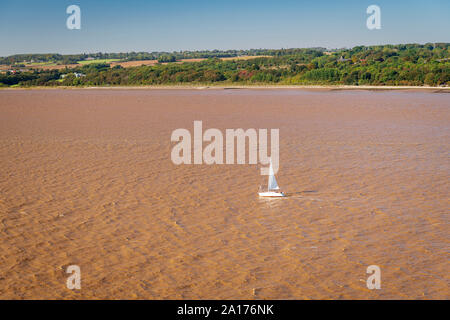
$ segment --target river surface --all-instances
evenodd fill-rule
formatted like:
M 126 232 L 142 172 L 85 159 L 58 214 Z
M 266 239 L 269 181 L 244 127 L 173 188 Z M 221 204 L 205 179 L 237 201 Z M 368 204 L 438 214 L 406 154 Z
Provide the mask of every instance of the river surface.
M 57 89 L 53 90 L 1 90 L 0 98 L 0 299 L 410 299 L 449 299 L 450 199 L 450 95 L 446 93 L 395 91 L 262 89 L 208 90 Z M 176 165 L 171 161 L 172 131 L 182 127 L 193 133 L 194 120 L 202 120 L 204 129 L 280 129 L 280 167 L 276 179 L 288 197 L 281 199 L 260 199 L 257 195 L 259 185 L 266 183 L 266 178 L 260 175 L 260 165 Z M 66 286 L 69 265 L 79 265 L 81 272 L 81 290 L 69 290 Z M 379 266 L 381 273 L 381 290 L 368 290 L 366 283 L 369 265 Z

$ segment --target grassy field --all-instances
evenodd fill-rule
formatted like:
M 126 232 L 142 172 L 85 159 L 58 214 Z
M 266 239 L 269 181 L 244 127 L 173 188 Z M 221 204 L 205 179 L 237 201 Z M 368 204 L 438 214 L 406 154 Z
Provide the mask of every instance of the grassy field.
M 87 64 L 100 63 L 109 63 L 113 62 L 120 61 L 120 59 L 98 59 L 94 60 L 83 60 L 77 61 L 78 64 L 82 64 L 83 65 Z
M 27 66 L 33 66 L 31 67 L 38 66 L 53 66 L 57 64 L 54 62 L 34 62 L 32 63 L 28 63 Z

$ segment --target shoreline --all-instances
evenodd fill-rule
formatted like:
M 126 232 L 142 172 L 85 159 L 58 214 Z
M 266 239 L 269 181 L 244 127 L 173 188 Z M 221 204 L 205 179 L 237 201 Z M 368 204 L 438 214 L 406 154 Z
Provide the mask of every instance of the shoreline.
M 55 90 L 59 89 L 66 90 L 92 90 L 96 89 L 107 90 L 147 90 L 145 89 L 154 90 L 162 89 L 177 90 L 188 90 L 192 89 L 201 90 L 211 90 L 248 89 L 286 89 L 309 90 L 322 90 L 326 91 L 343 90 L 357 90 L 380 91 L 396 90 L 419 91 L 450 92 L 450 87 L 437 87 L 415 86 L 366 86 L 344 85 L 260 85 L 144 85 L 142 86 L 51 86 L 15 87 L 0 87 L 0 90 Z

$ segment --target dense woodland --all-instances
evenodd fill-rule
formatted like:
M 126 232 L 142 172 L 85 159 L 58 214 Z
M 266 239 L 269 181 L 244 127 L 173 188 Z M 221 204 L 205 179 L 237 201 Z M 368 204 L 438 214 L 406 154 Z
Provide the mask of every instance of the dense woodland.
M 201 51 L 137 53 L 104 53 L 77 55 L 44 54 L 16 55 L 0 59 L 0 64 L 19 65 L 31 60 L 42 62 L 52 61 L 58 64 L 68 64 L 89 58 L 100 59 L 118 59 L 122 61 L 145 60 L 159 60 L 157 65 L 125 68 L 118 66 L 111 67 L 105 63 L 94 63 L 78 66 L 72 69 L 48 70 L 33 69 L 0 74 L 0 86 L 100 86 L 119 85 L 123 86 L 185 84 L 255 84 L 316 85 L 411 85 L 448 86 L 450 82 L 450 44 L 446 43 L 367 46 L 358 46 L 350 49 L 328 50 L 322 48 L 268 50 L 268 49 L 215 51 Z M 251 56 L 262 56 L 246 60 L 220 60 L 225 57 Z M 202 61 L 181 63 L 176 61 L 188 58 L 206 58 Z

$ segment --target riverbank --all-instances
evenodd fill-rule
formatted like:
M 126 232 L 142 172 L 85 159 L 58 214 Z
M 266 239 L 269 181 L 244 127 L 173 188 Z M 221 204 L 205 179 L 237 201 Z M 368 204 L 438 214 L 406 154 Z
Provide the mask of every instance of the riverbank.
M 376 91 L 393 90 L 426 91 L 450 92 L 450 87 L 413 86 L 366 86 L 344 85 L 262 85 L 249 85 L 244 85 L 160 85 L 126 86 L 58 86 L 52 87 L 44 86 L 22 87 L 0 87 L 3 90 L 43 90 L 66 89 L 124 89 L 131 90 L 160 89 L 196 89 L 200 90 L 217 89 L 222 89 L 226 90 L 233 89 L 278 89 L 323 90 L 327 91 L 338 90 L 371 90 Z

